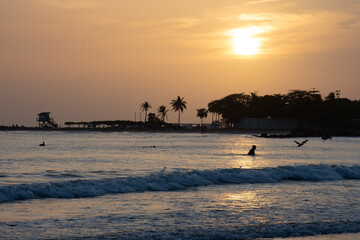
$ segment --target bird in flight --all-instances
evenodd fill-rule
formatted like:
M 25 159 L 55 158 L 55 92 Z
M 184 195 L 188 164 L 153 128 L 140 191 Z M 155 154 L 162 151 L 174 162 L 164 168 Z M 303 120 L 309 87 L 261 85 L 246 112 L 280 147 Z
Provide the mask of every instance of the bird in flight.
M 300 143 L 299 142 L 294 140 L 294 141 L 298 146 L 296 147 L 300 147 L 305 144 L 308 140 L 305 140 Z

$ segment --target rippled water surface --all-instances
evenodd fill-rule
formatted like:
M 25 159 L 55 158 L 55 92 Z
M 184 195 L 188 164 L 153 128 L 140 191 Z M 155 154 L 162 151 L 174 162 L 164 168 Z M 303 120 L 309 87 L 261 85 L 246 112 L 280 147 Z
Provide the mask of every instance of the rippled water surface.
M 311 138 L 303 147 L 297 147 L 293 140 L 301 141 L 306 139 L 268 139 L 255 137 L 250 134 L 192 133 L 161 133 L 117 132 L 112 133 L 90 132 L 20 132 L 0 132 L 0 231 L 5 239 L 173 239 L 248 239 L 321 235 L 326 234 L 360 232 L 360 138 L 335 137 L 331 140 L 324 141 L 319 138 Z M 256 156 L 246 155 L 252 145 L 257 145 Z M 38 145 L 43 141 L 47 144 L 44 148 Z

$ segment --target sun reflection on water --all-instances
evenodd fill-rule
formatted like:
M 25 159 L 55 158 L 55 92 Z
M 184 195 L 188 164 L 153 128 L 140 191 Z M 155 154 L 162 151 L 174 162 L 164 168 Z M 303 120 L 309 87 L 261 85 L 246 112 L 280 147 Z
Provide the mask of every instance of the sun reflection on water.
M 249 208 L 253 209 L 255 204 L 258 204 L 259 200 L 259 198 L 256 192 L 252 191 L 244 191 L 239 194 L 235 193 L 232 193 L 227 196 L 228 199 L 234 202 L 235 202 L 243 208 Z

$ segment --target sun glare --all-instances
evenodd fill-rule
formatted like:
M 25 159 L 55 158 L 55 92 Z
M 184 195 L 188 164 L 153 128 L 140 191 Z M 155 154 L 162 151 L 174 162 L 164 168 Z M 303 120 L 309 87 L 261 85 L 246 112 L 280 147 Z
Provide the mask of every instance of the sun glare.
M 256 34 L 261 33 L 263 29 L 256 27 L 251 27 L 247 28 L 235 29 L 228 31 L 228 35 L 232 36 L 233 46 L 235 54 L 240 55 L 254 55 L 259 53 L 261 44 L 261 39 L 257 37 L 256 38 Z

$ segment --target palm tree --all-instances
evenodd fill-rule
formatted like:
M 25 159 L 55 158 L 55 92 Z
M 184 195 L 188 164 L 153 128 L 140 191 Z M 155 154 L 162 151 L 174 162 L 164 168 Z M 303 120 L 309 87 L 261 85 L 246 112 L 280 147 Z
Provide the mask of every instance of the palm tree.
M 197 118 L 198 116 L 201 120 L 201 126 L 203 123 L 203 118 L 207 118 L 208 114 L 208 110 L 207 110 L 204 108 L 199 108 L 201 109 L 197 109 Z
M 145 121 L 146 123 L 147 110 L 151 108 L 152 108 L 150 104 L 149 105 L 148 101 L 146 101 L 140 105 L 140 109 L 143 111 L 145 111 Z
M 180 113 L 182 113 L 185 108 L 186 110 L 186 106 L 187 102 L 183 100 L 185 99 L 183 97 L 182 99 L 179 95 L 176 99 L 172 100 L 171 104 L 172 108 L 175 112 L 177 111 L 179 112 L 178 121 L 179 126 L 180 124 Z
M 166 109 L 166 106 L 162 105 L 158 108 L 158 115 L 156 116 L 160 117 L 163 122 L 164 122 L 166 116 L 166 120 L 168 118 L 167 116 L 167 112 L 170 110 Z
M 208 112 L 212 113 L 212 123 L 213 125 L 216 121 L 218 124 L 220 121 L 221 110 L 222 108 L 221 101 L 219 100 L 215 100 L 208 103 Z M 214 120 L 214 114 L 215 116 L 215 122 Z

